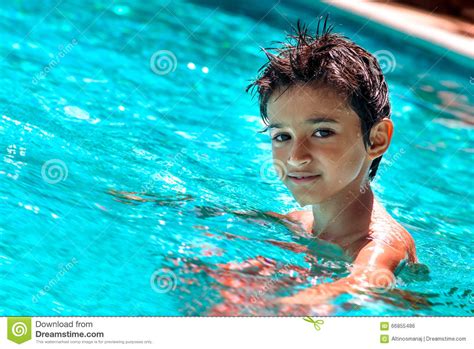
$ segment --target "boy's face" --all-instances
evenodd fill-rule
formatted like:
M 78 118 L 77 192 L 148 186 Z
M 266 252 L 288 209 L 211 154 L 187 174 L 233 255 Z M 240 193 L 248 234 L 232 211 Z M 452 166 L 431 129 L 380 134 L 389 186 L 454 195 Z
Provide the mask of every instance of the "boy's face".
M 272 141 L 273 158 L 277 168 L 282 175 L 282 180 L 292 193 L 301 206 L 321 203 L 332 197 L 346 187 L 359 188 L 369 168 L 371 161 L 364 146 L 361 130 L 360 118 L 345 102 L 345 98 L 329 88 L 315 88 L 310 86 L 294 85 L 280 96 L 281 90 L 273 93 L 268 103 L 267 109 L 270 125 L 269 130 Z M 295 176 L 314 176 L 298 180 Z

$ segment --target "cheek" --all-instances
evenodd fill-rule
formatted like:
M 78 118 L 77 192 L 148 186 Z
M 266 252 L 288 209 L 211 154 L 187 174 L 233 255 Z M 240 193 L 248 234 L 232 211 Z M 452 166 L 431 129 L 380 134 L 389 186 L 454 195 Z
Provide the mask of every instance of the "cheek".
M 286 160 L 287 158 L 286 153 L 283 149 L 278 147 L 272 146 L 272 151 L 273 165 L 275 169 L 279 174 L 280 180 L 284 180 L 286 177 L 287 169 Z
M 337 181 L 346 184 L 357 177 L 362 169 L 366 157 L 366 153 L 362 142 L 355 142 L 342 144 L 330 152 L 326 158 L 326 163 L 328 170 Z
M 286 148 L 282 147 L 274 146 L 272 144 L 272 153 L 273 159 L 282 161 L 286 164 L 285 160 L 287 159 L 287 152 Z

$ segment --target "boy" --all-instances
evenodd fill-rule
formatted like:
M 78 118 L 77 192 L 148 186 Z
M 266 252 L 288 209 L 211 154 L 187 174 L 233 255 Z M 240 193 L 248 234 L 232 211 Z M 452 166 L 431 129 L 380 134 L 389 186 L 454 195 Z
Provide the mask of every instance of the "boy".
M 342 36 L 331 33 L 325 21 L 321 35 L 318 29 L 314 37 L 309 34 L 307 28 L 298 22 L 296 35 L 288 37 L 296 43 L 286 43 L 274 54 L 265 51 L 269 61 L 261 68 L 261 74 L 246 90 L 257 88 L 261 114 L 271 138 L 274 162 L 281 179 L 301 206 L 312 205 L 312 211 L 299 211 L 276 216 L 301 225 L 312 236 L 338 245 L 355 260 L 350 275 L 333 283 L 323 284 L 300 292 L 293 296 L 280 299 L 278 303 L 293 304 L 314 304 L 342 293 L 377 288 L 387 289 L 392 287 L 396 268 L 406 262 L 413 263 L 417 262 L 415 247 L 412 237 L 399 223 L 395 221 L 374 197 L 370 184 L 376 174 L 380 161 L 390 144 L 393 131 L 387 85 L 376 58 L 359 46 Z

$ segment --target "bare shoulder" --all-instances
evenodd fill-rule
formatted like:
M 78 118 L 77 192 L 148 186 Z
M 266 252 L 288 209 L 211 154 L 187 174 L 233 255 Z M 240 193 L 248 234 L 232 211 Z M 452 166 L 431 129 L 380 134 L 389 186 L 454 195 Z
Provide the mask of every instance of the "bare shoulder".
M 265 214 L 272 217 L 276 218 L 280 220 L 294 232 L 300 235 L 311 234 L 312 226 L 312 212 L 304 211 L 295 211 L 285 214 L 276 213 L 276 212 L 267 211 Z
M 415 242 L 412 236 L 401 224 L 397 222 L 398 228 L 398 236 L 400 240 L 400 243 L 403 244 L 403 245 L 406 250 L 408 257 L 409 261 L 412 263 L 417 263 L 418 259 L 416 255 L 416 247 Z
M 310 234 L 312 233 L 313 221 L 314 219 L 312 211 L 294 211 L 287 214 L 286 217 L 293 222 L 298 224 L 301 225 L 306 233 Z
M 409 263 L 414 263 L 418 262 L 416 254 L 416 248 L 414 240 L 411 234 L 386 211 L 383 214 L 375 218 L 371 225 L 371 239 L 390 246 L 395 250 L 402 252 L 408 259 Z

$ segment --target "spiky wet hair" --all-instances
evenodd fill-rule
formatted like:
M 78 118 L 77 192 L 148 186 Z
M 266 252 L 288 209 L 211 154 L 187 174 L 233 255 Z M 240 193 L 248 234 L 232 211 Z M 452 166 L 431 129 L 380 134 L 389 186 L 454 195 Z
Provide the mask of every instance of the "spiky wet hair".
M 349 106 L 356 112 L 360 119 L 364 143 L 366 147 L 370 144 L 370 131 L 373 126 L 384 117 L 390 118 L 391 110 L 388 95 L 388 88 L 377 60 L 374 56 L 344 36 L 332 32 L 334 26 L 327 26 L 327 15 L 322 25 L 322 18 L 319 18 L 317 27 L 314 37 L 310 34 L 306 25 L 297 22 L 297 27 L 293 29 L 294 34 L 288 34 L 285 42 L 278 42 L 278 48 L 262 48 L 269 60 L 258 70 L 258 77 L 247 87 L 246 91 L 257 91 L 259 99 L 260 111 L 264 123 L 268 125 L 267 105 L 270 98 L 275 91 L 285 91 L 292 86 L 298 84 L 309 84 L 313 86 L 328 86 L 344 97 Z M 382 157 L 373 160 L 369 172 L 369 179 L 373 181 Z

